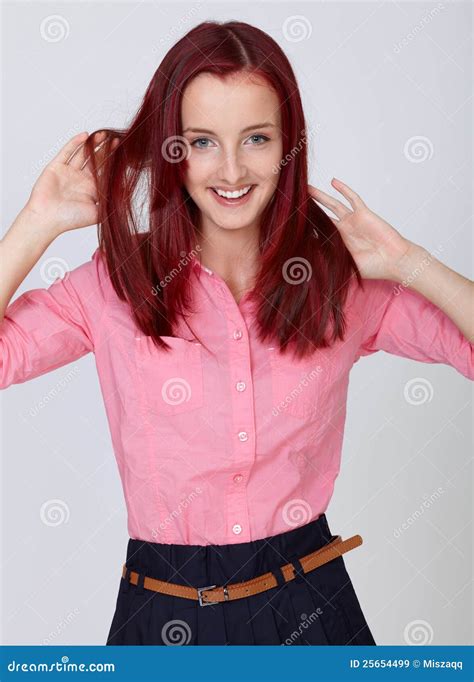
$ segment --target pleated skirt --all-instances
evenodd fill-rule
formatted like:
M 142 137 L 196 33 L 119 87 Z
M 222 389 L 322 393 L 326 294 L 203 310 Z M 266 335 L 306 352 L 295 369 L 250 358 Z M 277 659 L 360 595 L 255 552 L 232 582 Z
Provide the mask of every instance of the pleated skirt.
M 187 545 L 154 543 L 129 538 L 125 565 L 141 575 L 193 587 L 229 584 L 248 580 L 268 571 L 274 572 L 279 585 L 262 593 L 233 601 L 203 606 L 196 601 L 155 592 L 144 588 L 142 579 L 135 585 L 121 577 L 116 605 L 106 645 L 293 645 L 376 645 L 341 556 L 285 584 L 278 568 L 325 545 L 335 537 L 330 531 L 325 513 L 315 520 L 281 534 L 249 542 L 224 545 Z

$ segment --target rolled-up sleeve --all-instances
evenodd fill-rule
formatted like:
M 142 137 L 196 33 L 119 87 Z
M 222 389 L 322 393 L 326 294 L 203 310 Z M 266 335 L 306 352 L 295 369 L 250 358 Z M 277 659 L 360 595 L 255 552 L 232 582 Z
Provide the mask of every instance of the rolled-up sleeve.
M 365 293 L 362 318 L 364 322 L 361 332 L 361 340 L 357 358 L 382 350 L 389 353 L 427 363 L 443 363 L 451 366 L 468 379 L 474 379 L 473 346 L 444 312 L 425 297 L 416 291 L 399 285 L 395 282 L 381 279 L 364 280 Z
M 63 278 L 58 278 L 47 288 L 32 289 L 18 296 L 6 309 L 3 321 L 0 325 L 0 388 L 4 389 L 11 385 L 27 381 L 67 364 L 94 350 L 96 329 L 101 314 L 102 300 L 97 267 L 98 250 L 96 250 L 89 261 L 66 273 Z

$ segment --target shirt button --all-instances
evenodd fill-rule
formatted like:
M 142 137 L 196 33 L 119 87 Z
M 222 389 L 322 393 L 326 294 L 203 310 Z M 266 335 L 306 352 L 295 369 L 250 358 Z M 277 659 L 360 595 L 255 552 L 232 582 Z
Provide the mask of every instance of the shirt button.
M 242 336 L 242 331 L 240 329 L 236 329 L 233 334 L 233 338 L 236 340 L 240 339 Z
M 242 526 L 239 524 L 235 524 L 232 529 L 233 533 L 236 534 L 240 534 L 242 531 Z
M 236 383 L 236 388 L 238 391 L 242 391 L 245 390 L 246 386 L 246 383 L 242 381 L 240 381 Z
M 241 482 L 243 478 L 242 474 L 238 474 L 233 477 L 233 481 L 236 483 L 240 483 Z
M 239 432 L 238 436 L 240 440 L 241 441 L 245 441 L 248 439 L 248 435 L 247 432 L 243 431 Z

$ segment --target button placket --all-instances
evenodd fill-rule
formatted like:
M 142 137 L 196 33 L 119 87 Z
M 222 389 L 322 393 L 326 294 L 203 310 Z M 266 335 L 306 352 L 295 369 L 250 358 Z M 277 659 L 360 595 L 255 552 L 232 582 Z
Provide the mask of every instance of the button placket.
M 250 468 L 254 462 L 255 454 L 251 431 L 246 429 L 254 426 L 253 387 L 251 383 L 251 373 L 250 350 L 248 338 L 246 331 L 246 322 L 239 307 L 226 284 L 215 279 L 221 284 L 218 290 L 227 314 L 230 343 L 230 381 L 235 393 L 230 395 L 233 407 L 235 435 L 238 440 L 235 444 L 234 449 L 236 466 Z M 245 482 L 245 476 L 241 473 L 236 473 L 228 479 L 229 483 L 226 491 L 227 497 L 227 532 L 230 543 L 232 537 L 239 536 L 239 541 L 245 541 L 250 540 L 250 527 L 247 492 Z M 232 341 L 240 341 L 240 347 L 232 346 Z

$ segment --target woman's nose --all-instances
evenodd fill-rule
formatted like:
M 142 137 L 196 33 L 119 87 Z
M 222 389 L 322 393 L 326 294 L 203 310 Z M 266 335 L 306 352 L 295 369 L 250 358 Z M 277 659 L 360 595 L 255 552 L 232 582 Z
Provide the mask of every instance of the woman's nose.
M 226 152 L 222 161 L 219 166 L 218 175 L 219 179 L 223 181 L 223 184 L 235 185 L 239 179 L 246 176 L 246 168 L 238 152 Z

